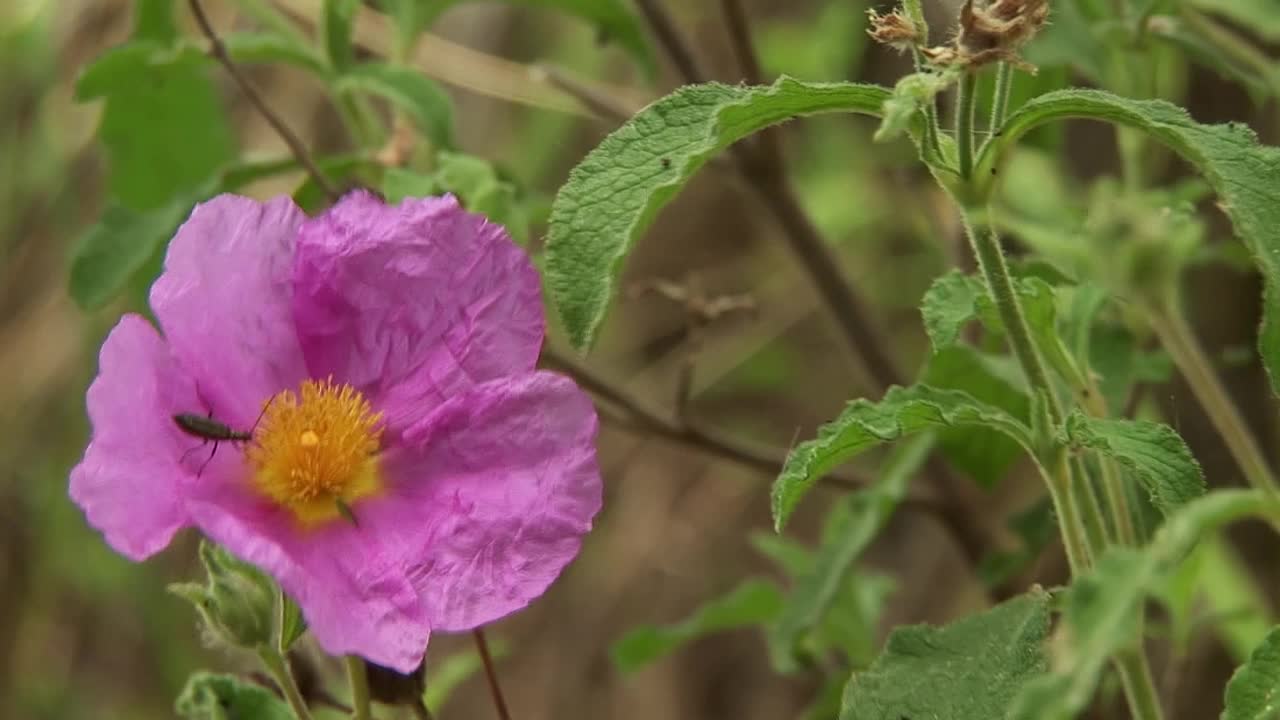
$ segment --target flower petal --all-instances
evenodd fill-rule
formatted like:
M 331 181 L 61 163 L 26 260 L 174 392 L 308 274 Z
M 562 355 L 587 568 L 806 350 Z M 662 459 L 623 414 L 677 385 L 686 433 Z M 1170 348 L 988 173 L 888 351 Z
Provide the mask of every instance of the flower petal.
M 306 216 L 287 196 L 264 203 L 234 195 L 221 195 L 197 206 L 170 243 L 163 273 L 152 287 L 150 301 L 172 350 L 197 381 L 199 393 L 218 420 L 238 429 L 247 429 L 256 418 L 264 401 L 281 389 L 295 387 L 306 374 L 291 312 L 291 276 L 296 233 Z
M 527 255 L 511 241 L 502 227 L 461 209 L 453 197 L 410 199 L 391 207 L 367 192 L 351 192 L 326 213 L 305 223 L 299 234 L 295 272 L 294 313 L 308 367 L 313 377 L 332 376 L 359 389 L 384 413 L 390 438 L 422 417 L 426 410 L 477 383 L 534 369 L 545 330 L 538 277 Z
M 409 571 L 410 580 L 422 595 L 433 629 L 452 631 L 471 629 L 523 608 L 540 595 L 575 556 L 601 505 L 602 487 L 594 443 L 598 422 L 591 400 L 567 378 L 545 371 L 484 383 L 442 405 L 404 437 L 417 451 L 388 463 L 387 476 L 400 484 L 386 502 L 369 503 L 370 522 L 397 530 L 401 537 L 386 541 L 416 549 L 417 560 Z
M 431 628 L 418 595 L 405 576 L 400 550 L 385 546 L 376 532 L 337 521 L 319 528 L 301 529 L 288 511 L 249 495 L 241 486 L 209 484 L 188 501 L 193 521 L 207 536 L 237 556 L 271 574 L 300 607 L 312 633 L 325 651 L 333 655 L 353 654 L 409 674 L 423 661 Z
M 194 383 L 175 360 L 156 330 L 142 317 L 132 314 L 124 316 L 105 340 L 100 352 L 99 373 L 87 392 L 87 407 L 93 434 L 83 459 L 70 474 L 70 497 L 84 510 L 90 524 L 101 531 L 112 548 L 134 560 L 141 560 L 165 548 L 177 531 L 190 523 L 181 496 L 182 485 L 192 477 L 180 462 L 185 454 L 200 441 L 181 434 L 171 416 L 197 402 Z

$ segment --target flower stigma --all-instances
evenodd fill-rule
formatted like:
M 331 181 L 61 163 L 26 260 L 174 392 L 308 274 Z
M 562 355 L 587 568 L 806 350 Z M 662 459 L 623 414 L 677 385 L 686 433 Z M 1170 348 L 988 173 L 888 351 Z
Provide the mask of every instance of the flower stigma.
M 247 454 L 254 471 L 253 482 L 260 492 L 281 506 L 290 510 L 301 523 L 309 526 L 348 516 L 353 502 L 377 492 L 381 486 L 378 455 L 383 431 L 381 414 L 375 412 L 362 394 L 348 384 L 336 384 L 330 380 L 305 380 L 296 393 L 290 389 L 280 392 L 267 401 Z

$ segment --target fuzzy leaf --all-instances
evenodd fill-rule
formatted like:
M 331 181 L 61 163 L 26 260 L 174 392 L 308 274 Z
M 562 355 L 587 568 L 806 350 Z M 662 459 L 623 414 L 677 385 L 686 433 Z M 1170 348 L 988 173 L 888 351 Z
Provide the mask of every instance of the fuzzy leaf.
M 773 619 L 781 608 L 782 598 L 776 586 L 766 580 L 747 580 L 728 594 L 710 601 L 695 611 L 693 615 L 679 623 L 663 627 L 646 626 L 634 629 L 613 645 L 611 654 L 616 665 L 624 672 L 633 672 L 693 639 L 717 632 L 763 624 Z
M 989 610 L 942 627 L 923 625 L 896 628 L 890 635 L 883 653 L 867 671 L 854 674 L 845 690 L 840 720 L 901 720 L 905 718 L 945 718 L 949 720 L 990 720 L 1002 717 L 1019 690 L 1048 667 L 1043 645 L 1049 629 L 1049 594 L 1035 588 L 1030 592 L 1005 602 Z
M 1218 14 L 1235 22 L 1261 37 L 1271 41 L 1280 41 L 1280 4 L 1273 0 L 1187 0 L 1188 5 Z
M 165 244 L 188 214 L 194 202 L 183 199 L 149 211 L 135 211 L 121 205 L 109 205 L 97 222 L 82 237 L 72 254 L 69 278 L 69 291 L 76 303 L 85 310 L 97 309 L 113 299 L 126 288 L 130 281 Z
M 1241 517 L 1263 516 L 1275 521 L 1280 515 L 1280 504 L 1261 490 L 1225 490 L 1212 493 L 1186 504 L 1168 518 L 1150 544 L 1142 550 L 1120 547 L 1110 548 L 1089 573 L 1078 578 L 1066 592 L 1060 636 L 1054 644 L 1053 671 L 1028 683 L 1009 712 L 1009 720 L 1071 720 L 1090 704 L 1099 679 L 1109 657 L 1137 639 L 1137 614 L 1146 598 L 1158 588 L 1157 579 L 1181 561 L 1203 535 Z
M 352 40 L 352 28 L 355 12 L 360 6 L 359 0 L 324 0 L 321 18 L 321 34 L 323 38 L 326 57 L 331 68 L 340 73 L 344 72 L 355 63 L 355 55 Z
M 775 652 L 775 663 L 784 673 L 796 670 L 795 651 L 803 634 L 817 625 L 836 599 L 859 556 L 883 528 L 906 493 L 911 478 L 925 460 L 932 447 L 932 437 L 919 435 L 895 449 L 874 486 L 849 495 L 833 511 L 833 518 L 823 543 L 817 550 L 812 567 L 796 579 L 795 587 L 788 595 L 777 620 L 770 629 L 770 646 Z
M 1008 118 L 1003 128 L 984 150 L 974 177 L 989 178 L 1002 155 L 1026 132 L 1049 121 L 1071 118 L 1088 118 L 1140 129 L 1172 149 L 1197 168 L 1220 198 L 1220 205 L 1232 221 L 1238 235 L 1248 247 L 1264 279 L 1263 321 L 1258 344 L 1274 392 L 1280 393 L 1280 251 L 1280 236 L 1274 229 L 1280 226 L 1280 148 L 1259 145 L 1255 134 L 1243 124 L 1206 125 L 1195 122 L 1183 109 L 1163 101 L 1141 101 L 1119 97 L 1101 91 L 1076 89 L 1046 93 L 1026 103 Z
M 290 39 L 276 33 L 266 32 L 236 32 L 223 36 L 222 41 L 232 59 L 239 64 L 270 64 L 283 63 L 303 68 L 320 76 L 324 76 L 328 71 L 324 59 L 309 47 L 300 45 Z
M 980 279 L 957 270 L 953 270 L 933 280 L 921 303 L 921 311 L 925 328 L 935 353 L 955 344 L 964 326 L 976 316 L 978 299 L 988 294 Z
M 419 72 L 406 67 L 370 62 L 350 67 L 334 86 L 340 92 L 358 90 L 371 93 L 385 98 L 406 112 L 418 128 L 437 149 L 449 149 L 454 147 L 453 107 L 450 97 L 436 82 Z
M 1116 461 L 1134 474 L 1150 494 L 1154 505 L 1166 515 L 1205 493 L 1205 482 L 1199 465 L 1182 439 L 1175 430 L 1167 425 L 1145 421 L 1093 418 L 1077 411 L 1068 418 L 1066 432 L 1068 442 L 1075 446 L 1088 448 Z
M 953 345 L 930 356 L 921 381 L 933 387 L 965 392 L 981 402 L 1004 410 L 1025 423 L 1030 416 L 1030 401 L 1024 380 L 1015 364 L 1008 357 L 986 355 L 967 345 Z M 1021 453 L 1021 447 L 1003 433 L 980 426 L 966 426 L 939 430 L 937 434 L 939 448 L 951 463 L 984 487 L 992 487 L 1006 476 L 1009 469 Z
M 106 148 L 110 169 L 110 190 L 119 203 L 133 210 L 148 210 L 163 206 L 180 195 L 198 187 L 235 158 L 234 138 L 209 75 L 209 60 L 192 47 L 169 48 L 150 41 L 136 41 L 110 50 L 93 62 L 80 77 L 74 90 L 77 100 L 105 99 L 105 103 L 98 135 Z
M 960 74 L 955 71 L 938 72 L 926 71 L 906 75 L 896 83 L 891 96 L 883 103 L 883 117 L 880 125 L 874 135 L 874 140 L 881 142 L 896 139 L 907 133 L 918 112 L 928 104 L 933 103 L 937 95 L 944 91 L 957 81 Z
M 293 720 L 294 714 L 286 703 L 269 690 L 261 686 L 243 681 L 234 676 L 201 671 L 192 675 L 175 703 L 175 713 L 187 720 Z
M 683 87 L 643 110 L 606 138 L 576 166 L 555 198 L 550 217 L 546 250 L 547 287 L 575 348 L 590 346 L 607 310 L 623 260 L 663 206 L 675 196 L 695 172 L 721 150 L 756 131 L 797 116 L 825 112 L 877 114 L 888 93 L 884 88 L 846 83 L 804 83 L 785 76 L 771 86 L 747 87 L 713 83 Z
M 1280 716 L 1280 627 L 1275 627 L 1250 656 L 1249 660 L 1234 673 L 1226 688 L 1225 695 L 1225 708 L 1220 720 L 1273 720 Z
M 646 32 L 640 19 L 624 0 L 506 0 L 509 4 L 553 8 L 595 25 L 600 40 L 616 42 L 631 55 L 641 67 L 647 77 L 652 78 L 656 72 L 656 65 L 650 48 L 646 40 Z M 449 7 L 467 0 L 434 0 L 430 4 L 434 13 L 442 12 Z M 416 0 L 419 5 L 424 0 Z
M 815 439 L 800 444 L 789 454 L 772 490 L 772 509 L 776 529 L 780 532 L 802 497 L 822 475 L 858 454 L 881 443 L 897 441 L 905 436 L 936 428 L 972 425 L 989 427 L 1005 433 L 1027 448 L 1032 446 L 1030 430 L 1021 422 L 1002 410 L 982 404 L 964 392 L 941 390 L 925 385 L 907 387 L 892 387 L 878 404 L 863 399 L 851 402 L 837 419 L 823 426 Z

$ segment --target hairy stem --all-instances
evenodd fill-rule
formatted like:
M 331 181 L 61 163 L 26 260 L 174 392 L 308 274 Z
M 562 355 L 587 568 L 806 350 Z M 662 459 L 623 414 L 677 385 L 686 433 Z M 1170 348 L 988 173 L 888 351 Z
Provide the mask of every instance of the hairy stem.
M 971 179 L 974 157 L 974 122 L 976 101 L 976 75 L 972 72 L 965 72 L 957 88 L 956 107 L 954 128 L 956 139 L 960 177 L 965 180 Z
M 1059 451 L 1058 456 L 1044 472 L 1055 514 L 1058 518 L 1065 551 L 1072 575 L 1076 576 L 1088 567 L 1090 555 L 1090 545 L 1087 537 L 1083 530 L 1080 510 L 1075 494 L 1071 491 L 1072 479 L 1070 461 L 1065 452 Z
M 1000 241 L 994 229 L 990 227 L 975 228 L 967 215 L 964 221 L 979 267 L 1006 331 L 1013 354 L 1021 367 L 1033 392 L 1042 392 L 1045 398 L 1051 424 L 1056 427 L 1063 422 L 1064 416 L 1060 403 L 1051 384 L 1043 362 L 1033 342 L 1022 308 L 1015 291 Z
M 371 701 L 367 673 L 362 659 L 353 655 L 348 655 L 344 658 L 352 700 L 353 711 L 351 720 L 372 720 L 370 703 Z
M 1117 654 L 1112 660 L 1119 674 L 1133 720 L 1162 720 L 1163 712 L 1153 680 L 1148 660 L 1140 646 Z
M 1275 492 L 1278 488 L 1269 463 L 1252 432 L 1229 395 L 1194 334 L 1176 307 L 1176 298 L 1164 302 L 1164 308 L 1157 308 L 1148 313 L 1148 320 L 1164 348 L 1180 371 L 1250 485 L 1256 488 Z
M 279 687 L 297 720 L 311 720 L 312 716 L 290 671 L 285 655 L 274 648 L 264 646 L 259 648 L 258 655 L 264 667 Z
M 999 63 L 996 77 L 989 130 L 992 135 L 999 130 L 1004 121 L 1007 111 L 1013 76 L 1012 66 L 1007 62 Z

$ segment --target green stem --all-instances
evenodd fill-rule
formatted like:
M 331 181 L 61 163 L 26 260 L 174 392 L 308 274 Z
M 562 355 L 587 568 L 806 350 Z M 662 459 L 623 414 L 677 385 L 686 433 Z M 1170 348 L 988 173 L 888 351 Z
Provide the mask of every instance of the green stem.
M 1163 713 L 1145 652 L 1139 646 L 1117 654 L 1112 660 L 1119 674 L 1133 720 L 1162 720 Z
M 311 715 L 296 683 L 289 669 L 285 655 L 274 648 L 263 646 L 258 649 L 259 658 L 268 672 L 278 685 L 297 720 L 313 720 Z
M 351 695 L 351 700 L 353 709 L 352 720 L 372 720 L 370 705 L 370 694 L 365 666 L 361 658 L 353 655 L 347 655 L 344 659 L 346 667 Z
M 957 89 L 955 123 L 954 127 L 956 138 L 960 175 L 963 180 L 968 180 L 972 176 L 974 153 L 974 138 L 973 129 L 976 101 L 976 75 L 972 72 L 965 72 Z
M 1112 512 L 1118 542 L 1123 545 L 1134 546 L 1137 542 L 1137 535 L 1127 497 L 1120 477 L 1117 473 L 1114 462 L 1108 458 L 1098 458 L 1100 470 L 1100 477 L 1107 500 Z
M 925 122 L 924 135 L 926 149 L 933 157 L 935 162 L 942 163 L 944 159 L 939 138 L 941 132 L 938 118 L 936 98 L 931 98 L 924 108 Z M 924 70 L 924 60 L 919 48 L 912 48 L 912 53 L 915 72 L 919 73 Z
M 1127 496 L 1121 478 L 1116 471 L 1116 466 L 1113 460 L 1103 457 L 1098 457 L 1100 480 L 1112 513 L 1117 540 L 1120 544 L 1130 546 L 1136 545 L 1137 534 Z M 1075 389 L 1084 399 L 1083 404 L 1086 410 L 1095 417 L 1104 418 L 1109 415 L 1105 400 L 1096 382 L 1091 378 L 1086 378 L 1082 376 L 1073 381 L 1076 385 Z
M 339 114 L 356 144 L 362 149 L 377 149 L 382 145 L 384 132 L 379 120 L 367 102 L 352 91 L 337 91 L 334 100 Z
M 996 77 L 989 130 L 992 135 L 999 130 L 1003 123 L 1007 112 L 1013 77 L 1013 68 L 1007 61 L 999 63 Z
M 1071 491 L 1072 480 L 1069 459 L 1064 451 L 1059 451 L 1059 457 L 1052 464 L 1052 468 L 1043 471 L 1055 512 L 1058 518 L 1066 556 L 1073 576 L 1077 576 L 1088 567 L 1090 555 L 1088 542 L 1084 532 L 1079 507 Z
M 308 49 L 312 47 L 312 41 L 284 14 L 266 0 L 234 0 L 235 4 L 256 21 L 291 41 L 296 46 Z
M 1073 460 L 1073 473 L 1076 500 L 1088 511 L 1081 513 L 1082 523 L 1091 552 L 1091 556 L 1096 557 L 1101 550 L 1112 544 L 1113 539 L 1104 520 L 1105 515 L 1096 490 L 1095 484 L 1089 476 L 1082 457 Z
M 1062 424 L 1064 415 L 1041 358 L 1035 347 L 1013 284 L 1000 242 L 993 227 L 975 229 L 967 213 L 964 221 L 978 263 L 1007 334 L 1012 351 L 1023 371 L 1033 392 L 1042 391 L 1047 401 L 1050 422 L 1054 428 Z
M 1217 375 L 1194 334 L 1176 307 L 1176 299 L 1171 299 L 1161 308 L 1150 310 L 1148 319 L 1160 342 L 1182 374 L 1250 485 L 1256 488 L 1275 492 L 1279 489 L 1269 463 L 1259 446 L 1253 434 Z

